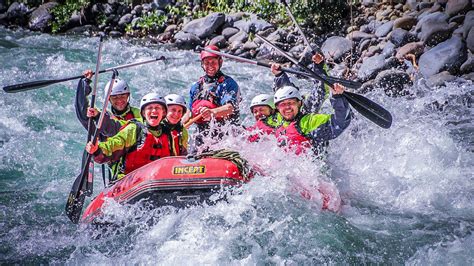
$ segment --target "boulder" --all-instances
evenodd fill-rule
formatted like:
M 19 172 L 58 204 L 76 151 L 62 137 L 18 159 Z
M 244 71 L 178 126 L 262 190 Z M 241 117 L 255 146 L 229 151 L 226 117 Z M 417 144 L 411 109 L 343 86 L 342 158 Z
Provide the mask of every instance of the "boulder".
M 54 2 L 50 2 L 44 4 L 40 6 L 31 13 L 28 24 L 28 28 L 35 31 L 39 31 L 43 32 L 48 29 L 50 28 L 49 24 L 50 24 L 52 20 L 51 9 L 58 5 L 58 3 Z
M 264 20 L 260 19 L 255 16 L 252 16 L 248 19 L 244 19 L 234 22 L 233 26 L 247 33 L 263 31 L 270 28 L 274 28 L 274 26 Z
M 418 20 L 414 17 L 410 16 L 405 16 L 395 20 L 393 24 L 393 29 L 400 28 L 408 31 L 412 29 L 412 27 L 416 25 L 417 21 Z
M 228 39 L 234 35 L 239 32 L 239 29 L 231 27 L 229 27 L 225 28 L 222 32 L 222 35 L 227 39 Z
M 223 48 L 227 46 L 227 43 L 225 37 L 222 35 L 218 35 L 210 40 L 209 45 L 215 45 L 220 48 Z
M 451 17 L 458 14 L 463 14 L 471 10 L 472 6 L 472 0 L 449 0 L 446 5 L 445 13 L 449 16 Z
M 183 31 L 179 31 L 174 37 L 176 46 L 181 49 L 194 49 L 196 46 L 201 45 L 201 41 L 199 37 L 192 33 L 188 33 Z
M 423 53 L 424 49 L 425 46 L 424 46 L 423 42 L 411 42 L 399 48 L 396 54 L 396 58 L 400 60 L 404 59 L 407 54 L 413 54 L 417 57 Z
M 363 62 L 358 71 L 357 76 L 359 80 L 364 81 L 374 78 L 380 71 L 387 69 L 389 65 L 387 61 L 385 60 L 385 56 L 383 55 L 373 55 L 375 56 L 368 57 L 363 59 Z
M 122 37 L 123 34 L 119 31 L 117 31 L 113 30 L 115 31 L 110 31 L 109 34 L 110 37 L 114 38 L 118 38 Z
M 391 31 L 394 24 L 394 22 L 392 21 L 388 21 L 390 22 L 387 22 L 378 27 L 375 32 L 375 35 L 380 38 L 380 37 L 384 37 Z
M 7 17 L 7 19 L 14 22 L 15 23 L 22 25 L 26 23 L 26 15 L 29 11 L 27 6 L 26 5 L 22 3 L 14 2 L 9 7 L 6 13 Z
M 404 45 L 410 42 L 416 41 L 416 37 L 412 34 L 405 30 L 400 28 L 397 28 L 392 31 L 389 37 L 389 40 L 396 46 L 394 47 L 399 47 Z
M 258 48 L 258 46 L 255 42 L 251 41 L 247 41 L 245 44 L 244 42 L 243 49 L 247 51 L 250 50 L 254 50 Z
M 408 90 L 406 89 L 406 85 L 412 85 L 412 82 L 409 76 L 406 72 L 399 70 L 385 70 L 376 75 L 375 82 L 376 87 L 384 88 L 385 93 L 389 96 L 403 96 L 408 94 Z
M 474 10 L 469 12 L 468 12 L 465 17 L 463 27 L 463 38 L 467 38 L 469 32 L 474 25 Z
M 389 41 L 390 42 L 388 42 L 382 46 L 382 55 L 384 55 L 386 59 L 387 58 L 393 55 L 395 51 L 395 45 Z
M 165 10 L 167 6 L 172 4 L 174 2 L 171 0 L 154 0 L 152 4 L 152 8 L 155 9 Z
M 245 43 L 247 41 L 249 36 L 248 35 L 245 31 L 241 30 L 238 33 L 229 38 L 229 43 L 239 42 L 241 43 Z
M 416 32 L 417 31 L 421 31 L 425 25 L 431 25 L 440 23 L 447 22 L 447 21 L 449 17 L 444 13 L 440 12 L 436 12 L 434 13 L 428 14 L 424 16 L 420 16 L 418 22 L 415 27 Z
M 183 32 L 192 34 L 202 39 L 211 36 L 218 28 L 224 24 L 225 20 L 225 15 L 222 13 L 212 13 L 205 17 L 199 19 L 193 20 L 186 24 L 183 28 Z
M 328 38 L 323 44 L 321 48 L 321 49 L 323 53 L 326 58 L 333 58 L 335 62 L 339 62 L 346 54 L 350 53 L 352 48 L 353 42 L 345 38 L 337 36 L 335 36 Z
M 457 37 L 452 37 L 452 38 L 437 45 L 428 51 L 421 55 L 419 62 L 419 67 L 420 71 L 424 77 L 429 77 L 442 71 L 447 70 L 451 72 L 456 72 L 462 63 L 466 61 L 467 55 L 466 48 L 461 38 Z
M 432 46 L 437 45 L 437 44 L 446 40 L 450 37 L 451 33 L 451 29 L 447 22 L 443 22 L 432 24 L 425 24 L 422 29 L 421 33 L 419 34 L 421 41 L 423 41 L 425 45 Z
M 367 39 L 375 38 L 376 36 L 373 34 L 366 33 L 361 31 L 356 31 L 349 33 L 346 37 L 350 40 L 357 42 L 362 40 Z
M 468 52 L 468 57 L 466 61 L 461 65 L 460 69 L 461 73 L 465 73 L 474 72 L 474 58 L 473 54 L 469 51 Z
M 472 52 L 474 52 L 474 28 L 473 26 L 470 30 L 466 39 L 466 44 L 468 49 Z
M 474 82 L 474 72 L 473 72 L 466 74 L 462 75 L 462 78 L 466 80 L 469 80 Z
M 120 18 L 118 24 L 119 27 L 123 29 L 125 28 L 125 26 L 131 22 L 133 18 L 133 15 L 131 14 L 126 14 Z

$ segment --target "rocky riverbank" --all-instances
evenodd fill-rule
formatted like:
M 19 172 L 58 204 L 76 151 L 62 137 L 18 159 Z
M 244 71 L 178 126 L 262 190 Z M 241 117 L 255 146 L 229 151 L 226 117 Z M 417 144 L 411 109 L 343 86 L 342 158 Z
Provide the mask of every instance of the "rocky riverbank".
M 389 96 L 406 95 L 405 85 L 410 84 L 416 75 L 427 79 L 429 86 L 438 86 L 461 77 L 468 80 L 474 81 L 474 16 L 473 3 L 469 0 L 401 1 L 372 1 L 368 0 L 347 8 L 347 15 L 339 29 L 315 35 L 312 28 L 303 28 L 311 42 L 323 52 L 331 69 L 331 75 L 352 79 L 364 82 L 361 92 L 381 87 Z M 129 5 L 114 1 L 110 1 L 81 7 L 79 11 L 73 12 L 64 23 L 56 24 L 58 2 L 49 2 L 36 7 L 30 7 L 16 1 L 8 6 L 0 0 L 0 23 L 8 27 L 23 27 L 35 31 L 90 35 L 104 34 L 114 38 L 140 38 L 152 43 L 170 44 L 180 49 L 193 49 L 197 46 L 214 44 L 232 54 L 248 58 L 255 58 L 283 62 L 283 59 L 256 38 L 253 34 L 258 33 L 297 57 L 309 58 L 310 54 L 302 55 L 304 44 L 294 26 L 284 27 L 265 20 L 260 15 L 249 13 L 210 13 L 200 18 L 193 19 L 203 8 L 198 5 L 186 5 L 169 0 L 136 5 Z

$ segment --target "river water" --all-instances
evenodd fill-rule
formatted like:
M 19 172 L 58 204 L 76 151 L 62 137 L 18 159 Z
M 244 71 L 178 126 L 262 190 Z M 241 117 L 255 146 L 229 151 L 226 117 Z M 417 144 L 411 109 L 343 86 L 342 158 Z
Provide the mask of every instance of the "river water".
M 230 138 L 215 145 L 239 150 L 243 156 L 264 168 L 268 174 L 254 179 L 226 202 L 182 210 L 166 208 L 146 212 L 141 206 L 120 206 L 112 204 L 107 211 L 117 217 L 122 227 L 103 231 L 70 223 L 64 212 L 66 197 L 79 170 L 86 133 L 76 119 L 73 105 L 76 81 L 65 82 L 40 89 L 11 94 L 0 91 L 0 245 L 0 263 L 35 264 L 43 263 L 64 264 L 131 264 L 194 265 L 199 264 L 246 265 L 336 263 L 454 264 L 459 265 L 474 264 L 474 226 L 474 135 L 473 110 L 474 84 L 467 82 L 451 83 L 447 87 L 429 88 L 421 78 L 410 89 L 412 95 L 395 98 L 388 97 L 382 92 L 372 92 L 366 95 L 392 112 L 395 121 L 389 130 L 381 129 L 358 114 L 344 133 L 330 144 L 328 160 L 324 163 L 282 154 L 272 142 L 244 145 L 238 140 Z M 41 35 L 22 31 L 14 32 L 0 28 L 0 85 L 80 75 L 84 69 L 95 67 L 98 39 L 92 38 Z M 103 49 L 103 68 L 152 58 L 163 55 L 175 59 L 120 71 L 120 77 L 127 80 L 133 89 L 132 102 L 136 106 L 141 96 L 152 90 L 163 94 L 174 93 L 186 95 L 190 86 L 202 73 L 197 54 L 190 51 L 177 51 L 158 46 L 147 47 L 118 40 L 106 40 Z M 240 63 L 225 61 L 223 71 L 236 79 L 242 91 L 242 120 L 249 125 L 248 108 L 250 99 L 258 93 L 271 92 L 272 75 L 268 69 Z M 320 211 L 320 202 L 307 201 L 289 188 L 291 180 L 302 182 L 331 182 L 337 186 L 343 202 L 341 213 Z M 111 74 L 102 74 L 98 83 L 101 91 Z M 101 177 L 96 173 L 95 194 L 103 187 Z M 309 84 L 304 81 L 296 81 L 302 88 Z

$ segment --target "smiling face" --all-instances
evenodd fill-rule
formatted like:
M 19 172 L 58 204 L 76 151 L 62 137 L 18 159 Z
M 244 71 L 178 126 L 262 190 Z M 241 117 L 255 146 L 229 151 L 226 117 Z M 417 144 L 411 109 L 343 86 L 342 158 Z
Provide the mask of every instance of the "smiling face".
M 251 110 L 254 117 L 257 121 L 266 119 L 267 117 L 271 115 L 271 113 L 272 109 L 269 106 L 265 105 L 260 105 L 256 106 L 253 106 Z
M 280 102 L 276 105 L 277 108 L 280 114 L 282 115 L 285 120 L 290 121 L 294 119 L 298 113 L 301 106 L 301 101 L 295 98 L 290 98 L 292 99 L 287 99 Z
M 158 126 L 161 121 L 164 117 L 166 113 L 166 109 L 160 104 L 156 103 L 152 103 L 148 105 L 143 109 L 143 115 L 149 125 L 153 127 Z
M 168 105 L 168 107 L 167 120 L 172 124 L 178 124 L 183 116 L 185 111 L 182 105 Z
M 118 111 L 120 112 L 125 110 L 128 104 L 129 98 L 130 93 L 126 93 L 124 94 L 114 95 L 110 96 L 110 102 L 113 108 Z
M 203 59 L 201 63 L 203 69 L 206 73 L 208 76 L 213 77 L 216 75 L 220 68 L 222 61 L 222 59 L 221 58 L 213 57 L 207 57 Z

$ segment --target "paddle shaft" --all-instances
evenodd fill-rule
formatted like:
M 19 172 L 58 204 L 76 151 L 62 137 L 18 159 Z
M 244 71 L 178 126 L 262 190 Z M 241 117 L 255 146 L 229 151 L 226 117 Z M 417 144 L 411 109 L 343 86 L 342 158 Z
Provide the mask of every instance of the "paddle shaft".
M 83 74 L 78 76 L 70 77 L 66 78 L 49 80 L 43 80 L 23 83 L 12 85 L 7 86 L 3 87 L 3 90 L 8 93 L 15 93 L 44 87 L 50 85 L 62 82 L 83 78 Z M 160 57 L 140 62 L 136 62 L 127 64 L 120 65 L 118 66 L 105 69 L 98 71 L 99 75 L 101 73 L 109 72 L 113 70 L 118 70 L 127 68 L 137 66 L 154 62 L 163 60 L 167 59 L 163 56 Z M 93 73 L 94 75 L 97 71 Z
M 385 109 L 381 106 L 367 98 L 361 95 L 345 91 L 341 94 L 345 97 L 355 110 L 379 126 L 383 128 L 390 128 L 392 121 L 392 117 L 390 113 Z M 256 34 L 256 36 L 262 40 L 263 42 L 272 47 L 284 56 L 289 60 L 306 72 L 313 76 L 313 78 L 317 79 L 331 86 L 336 82 L 328 80 L 326 76 L 319 75 L 310 69 L 303 65 L 298 62 L 284 51 L 260 35 Z
M 299 32 L 303 39 L 303 40 L 307 47 L 305 48 L 309 49 L 313 52 L 314 52 L 309 42 L 309 41 L 297 22 L 290 9 L 288 4 L 287 4 L 285 0 L 281 0 L 282 4 L 284 5 L 287 12 L 287 13 L 293 22 L 295 26 Z M 306 49 L 305 50 L 306 52 Z
M 204 115 L 201 113 L 195 117 L 191 119 L 187 122 L 184 125 L 184 127 L 187 129 L 188 128 L 198 120 L 202 118 L 201 117 Z
M 85 151 L 83 155 L 83 159 L 81 168 L 81 172 L 76 178 L 70 193 L 68 199 L 66 206 L 66 213 L 69 218 L 73 223 L 78 224 L 80 216 L 83 207 L 86 194 L 86 185 L 87 177 L 89 177 L 89 165 L 92 159 L 92 155 Z M 104 120 L 105 112 L 101 112 L 92 140 L 91 140 L 94 146 L 97 143 L 98 137 L 101 130 L 102 126 Z M 108 90 L 106 96 L 104 100 L 103 109 L 106 110 L 109 100 L 111 92 L 113 86 L 117 71 L 114 70 Z
M 87 196 L 88 196 L 92 195 L 93 191 L 93 182 L 94 164 L 93 162 L 89 162 L 88 176 L 86 186 L 86 191 Z M 96 93 L 97 91 L 98 75 L 95 75 L 94 80 L 93 87 L 91 95 L 91 103 L 90 107 L 93 108 L 95 107 Z M 103 38 L 101 35 L 99 42 L 99 47 L 97 56 L 96 69 L 96 73 L 99 72 L 100 66 L 101 56 L 102 50 Z M 91 140 L 92 135 L 93 131 L 93 119 L 91 116 L 88 120 L 88 129 L 87 142 Z

